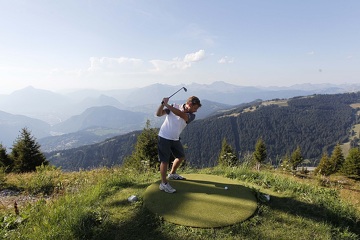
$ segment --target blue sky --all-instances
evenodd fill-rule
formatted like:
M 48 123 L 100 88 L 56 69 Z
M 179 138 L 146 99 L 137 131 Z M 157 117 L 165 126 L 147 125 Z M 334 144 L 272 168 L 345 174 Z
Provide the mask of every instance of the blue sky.
M 141 87 L 156 83 L 175 85 L 196 83 L 203 84 L 210 84 L 216 80 L 244 86 L 287 86 L 303 83 L 360 83 L 360 1 L 356 0 L 227 0 L 104 0 L 100 1 L 70 0 L 53 1 L 49 0 L 0 0 L 0 93 L 8 93 L 29 86 L 55 91 L 71 88 L 118 89 Z

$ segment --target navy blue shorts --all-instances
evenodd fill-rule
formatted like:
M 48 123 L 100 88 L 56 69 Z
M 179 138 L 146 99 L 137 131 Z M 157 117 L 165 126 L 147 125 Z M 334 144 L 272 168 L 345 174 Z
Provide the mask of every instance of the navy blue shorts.
M 184 149 L 180 141 L 181 140 L 176 140 L 176 141 L 163 138 L 159 136 L 158 137 L 158 149 L 159 161 L 162 162 L 169 162 L 171 155 L 172 155 L 176 158 L 184 158 L 185 156 Z

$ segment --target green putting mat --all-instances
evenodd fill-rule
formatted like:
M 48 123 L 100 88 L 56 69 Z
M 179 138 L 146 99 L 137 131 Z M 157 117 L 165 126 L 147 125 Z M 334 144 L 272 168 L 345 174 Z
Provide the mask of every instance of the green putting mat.
M 178 191 L 176 193 L 170 194 L 159 190 L 160 181 L 154 183 L 147 188 L 144 195 L 144 204 L 150 211 L 163 217 L 166 221 L 181 225 L 194 227 L 207 228 L 228 226 L 245 220 L 252 216 L 257 208 L 257 200 L 250 188 L 239 185 L 238 181 L 215 175 L 197 174 L 184 174 L 187 180 L 170 180 L 170 185 Z M 224 187 L 228 187 L 227 191 Z

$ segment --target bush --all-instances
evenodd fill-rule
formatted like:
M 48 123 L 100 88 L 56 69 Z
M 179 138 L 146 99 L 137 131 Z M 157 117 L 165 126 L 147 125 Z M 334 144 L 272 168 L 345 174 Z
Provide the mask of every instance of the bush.
M 3 187 L 5 185 L 6 181 L 6 175 L 4 167 L 0 167 L 0 187 Z
M 36 173 L 29 181 L 25 183 L 25 189 L 31 194 L 38 195 L 36 194 L 51 195 L 54 191 L 55 189 L 61 187 L 61 183 L 59 179 L 60 174 L 61 176 L 61 171 L 52 167 L 42 165 L 42 166 L 36 168 Z

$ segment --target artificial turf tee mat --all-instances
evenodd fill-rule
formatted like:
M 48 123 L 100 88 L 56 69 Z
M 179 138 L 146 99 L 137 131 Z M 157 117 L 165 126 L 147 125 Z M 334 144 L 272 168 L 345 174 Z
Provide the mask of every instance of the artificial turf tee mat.
M 245 220 L 252 216 L 257 208 L 257 200 L 253 192 L 248 188 L 240 185 L 237 181 L 220 176 L 203 174 L 184 174 L 185 180 L 170 180 L 170 185 L 178 191 L 172 194 L 159 190 L 160 180 L 152 184 L 146 189 L 144 196 L 144 203 L 147 208 L 154 213 L 162 217 L 169 222 L 181 225 L 193 227 L 208 228 L 228 226 Z M 227 191 L 224 187 L 228 187 Z

